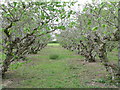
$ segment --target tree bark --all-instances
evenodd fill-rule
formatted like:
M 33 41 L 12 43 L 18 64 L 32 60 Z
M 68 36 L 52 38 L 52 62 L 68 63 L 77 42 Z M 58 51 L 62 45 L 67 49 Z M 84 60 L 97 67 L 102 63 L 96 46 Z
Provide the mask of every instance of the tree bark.
M 118 66 L 117 79 L 118 85 L 120 88 L 120 2 L 119 0 L 118 9 L 118 39 L 119 37 L 118 44 Z
M 3 63 L 2 68 L 2 77 L 4 77 L 5 73 L 5 71 L 6 73 L 8 69 L 10 64 L 11 64 L 11 58 L 12 60 L 14 56 L 12 55 L 13 51 L 13 47 L 11 41 L 12 43 L 12 39 L 10 35 L 8 38 L 9 43 L 10 42 L 7 48 L 7 52 L 8 50 L 6 57 L 6 58 Z
M 14 57 L 10 56 L 7 56 L 7 57 L 4 61 L 2 67 L 2 75 L 3 79 L 5 76 L 5 72 L 7 72 L 9 67 L 11 63 L 11 59 Z

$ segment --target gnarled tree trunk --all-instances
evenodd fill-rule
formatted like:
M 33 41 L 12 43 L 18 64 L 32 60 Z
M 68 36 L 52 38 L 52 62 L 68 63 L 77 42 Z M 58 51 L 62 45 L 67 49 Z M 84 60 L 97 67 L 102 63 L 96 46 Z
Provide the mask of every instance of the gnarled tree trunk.
M 119 0 L 118 9 L 118 39 L 119 37 L 118 42 L 118 66 L 117 79 L 118 85 L 120 88 L 120 2 Z

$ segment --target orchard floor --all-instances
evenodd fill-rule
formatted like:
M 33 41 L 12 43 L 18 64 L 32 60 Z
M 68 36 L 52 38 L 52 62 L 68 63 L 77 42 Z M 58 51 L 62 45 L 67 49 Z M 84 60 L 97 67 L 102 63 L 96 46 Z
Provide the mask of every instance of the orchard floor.
M 82 56 L 78 55 L 74 52 L 67 50 L 63 48 L 58 44 L 49 44 L 47 47 L 42 50 L 37 54 L 32 55 L 34 54 L 28 56 L 28 58 L 31 62 L 25 64 L 19 67 L 15 70 L 9 71 L 6 76 L 6 79 L 3 80 L 3 87 L 12 88 L 113 88 L 116 86 L 108 84 L 110 82 L 106 80 L 106 74 L 107 74 L 104 67 L 98 62 L 92 63 L 88 63 L 83 61 L 84 59 Z M 56 59 L 50 59 L 51 54 L 52 55 L 56 55 L 60 56 Z

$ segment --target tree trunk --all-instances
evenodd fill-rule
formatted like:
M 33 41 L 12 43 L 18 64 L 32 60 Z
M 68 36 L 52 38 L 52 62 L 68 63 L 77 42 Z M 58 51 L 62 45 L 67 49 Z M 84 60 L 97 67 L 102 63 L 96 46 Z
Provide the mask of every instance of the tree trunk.
M 118 66 L 117 79 L 118 85 L 120 88 L 120 2 L 119 0 L 118 9 L 118 39 L 119 37 L 118 44 Z
M 109 66 L 108 61 L 109 63 L 107 56 L 106 48 L 106 44 L 105 43 L 101 43 L 103 44 L 100 44 L 99 51 L 99 56 L 100 60 L 103 64 L 105 67 L 107 72 L 108 71 L 109 73 Z M 110 74 L 111 74 L 111 73 L 110 72 Z
M 120 41 L 119 39 L 118 51 L 118 66 L 117 79 L 118 85 L 120 88 Z
M 99 46 L 101 46 L 99 50 L 99 57 L 101 60 L 101 61 L 105 67 L 107 72 L 108 72 L 111 78 L 111 80 L 115 81 L 116 79 L 116 75 L 118 68 L 118 66 L 114 64 L 112 64 L 108 61 L 106 48 L 106 44 L 104 43 Z
M 9 67 L 10 66 L 12 57 L 7 56 L 9 57 L 5 59 L 2 66 L 2 75 L 3 79 L 5 75 L 5 72 L 7 72 Z
M 7 72 L 9 67 L 11 63 L 12 58 L 13 60 L 12 50 L 12 46 L 10 42 L 8 49 L 7 47 L 8 51 L 8 55 L 7 53 L 6 58 L 3 63 L 2 68 L 2 77 L 6 76 L 5 75 L 5 72 Z

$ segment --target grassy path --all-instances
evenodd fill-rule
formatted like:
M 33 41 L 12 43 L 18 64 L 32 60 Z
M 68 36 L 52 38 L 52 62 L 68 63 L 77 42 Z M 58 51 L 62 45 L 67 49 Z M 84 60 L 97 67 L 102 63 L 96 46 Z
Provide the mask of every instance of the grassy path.
M 37 54 L 28 56 L 29 59 L 32 60 L 31 62 L 23 65 L 17 69 L 12 71 L 8 72 L 7 77 L 9 77 L 4 80 L 3 79 L 3 83 L 7 83 L 6 86 L 6 87 L 10 87 L 15 88 L 15 87 L 20 88 L 86 88 L 103 87 L 111 87 L 108 85 L 104 85 L 104 79 L 100 79 L 104 77 L 106 73 L 104 67 L 99 64 L 101 63 L 85 63 L 83 60 L 84 58 L 80 56 L 75 54 L 75 53 L 64 49 L 60 46 L 58 44 L 54 45 L 50 44 L 52 45 L 48 45 L 47 47 Z M 50 56 L 57 54 L 59 57 L 56 59 L 50 59 Z M 101 82 L 98 80 L 102 80 L 103 83 L 98 83 Z M 95 81 L 99 81 L 99 82 L 95 82 Z

